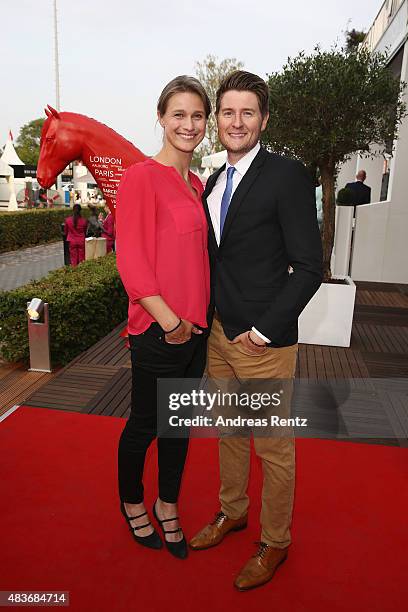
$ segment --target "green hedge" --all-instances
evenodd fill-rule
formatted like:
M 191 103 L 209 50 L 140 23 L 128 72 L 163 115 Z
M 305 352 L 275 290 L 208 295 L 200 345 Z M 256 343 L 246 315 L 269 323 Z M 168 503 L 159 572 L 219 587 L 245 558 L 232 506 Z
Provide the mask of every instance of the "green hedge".
M 342 205 L 351 205 L 353 202 L 353 194 L 351 190 L 349 188 L 345 187 L 345 188 L 340 189 L 337 195 L 337 201 L 336 199 L 337 204 Z
M 117 270 L 115 255 L 111 254 L 94 260 L 86 261 L 75 268 L 67 267 L 52 272 L 43 279 L 7 292 L 0 292 L 0 354 L 5 360 L 14 362 L 22 360 L 27 362 L 29 357 L 26 305 L 34 297 L 38 297 L 49 304 L 51 347 L 51 356 L 54 365 L 67 363 L 107 334 L 122 321 L 126 319 L 128 300 Z
M 21 248 L 39 245 L 55 241 L 61 239 L 61 231 L 60 226 L 64 221 L 66 217 L 72 215 L 72 209 L 68 208 L 61 209 L 43 209 L 12 212 L 5 212 L 0 214 L 0 253 L 17 250 Z M 89 209 L 82 207 L 82 213 L 85 217 L 89 216 Z

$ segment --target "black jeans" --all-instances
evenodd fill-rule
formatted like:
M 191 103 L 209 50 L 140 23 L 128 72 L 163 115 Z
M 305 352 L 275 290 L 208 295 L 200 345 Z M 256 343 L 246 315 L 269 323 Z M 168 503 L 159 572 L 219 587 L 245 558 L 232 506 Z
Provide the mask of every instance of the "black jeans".
M 118 453 L 118 465 L 119 493 L 121 501 L 129 503 L 141 503 L 144 497 L 143 474 L 146 453 L 149 446 L 157 434 L 157 378 L 201 378 L 205 367 L 207 338 L 203 335 L 192 334 L 191 340 L 181 345 L 173 345 L 165 343 L 163 331 L 157 323 L 153 323 L 142 335 L 129 335 L 132 364 L 132 398 L 131 413 L 120 438 Z M 158 437 L 159 495 L 161 500 L 170 503 L 177 502 L 189 441 L 188 437 L 178 438 Z

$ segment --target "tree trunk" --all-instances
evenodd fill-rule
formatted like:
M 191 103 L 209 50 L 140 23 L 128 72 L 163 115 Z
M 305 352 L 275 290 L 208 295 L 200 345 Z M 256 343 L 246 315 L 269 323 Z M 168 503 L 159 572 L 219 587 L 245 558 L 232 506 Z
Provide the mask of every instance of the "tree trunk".
M 322 186 L 322 195 L 323 217 L 322 229 L 321 233 L 322 237 L 323 253 L 323 280 L 326 281 L 331 278 L 331 270 L 330 266 L 333 247 L 334 243 L 335 223 L 335 165 L 331 163 L 322 163 L 320 167 Z

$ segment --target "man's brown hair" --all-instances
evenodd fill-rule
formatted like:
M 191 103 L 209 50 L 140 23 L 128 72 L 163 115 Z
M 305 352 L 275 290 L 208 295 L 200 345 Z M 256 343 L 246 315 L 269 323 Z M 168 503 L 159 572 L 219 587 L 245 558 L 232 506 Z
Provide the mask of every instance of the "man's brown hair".
M 258 102 L 262 117 L 266 116 L 269 110 L 269 91 L 266 82 L 260 77 L 252 73 L 240 70 L 236 70 L 224 78 L 219 87 L 216 94 L 216 114 L 219 113 L 222 96 L 228 91 L 232 90 L 241 91 L 248 91 L 252 92 L 257 96 Z

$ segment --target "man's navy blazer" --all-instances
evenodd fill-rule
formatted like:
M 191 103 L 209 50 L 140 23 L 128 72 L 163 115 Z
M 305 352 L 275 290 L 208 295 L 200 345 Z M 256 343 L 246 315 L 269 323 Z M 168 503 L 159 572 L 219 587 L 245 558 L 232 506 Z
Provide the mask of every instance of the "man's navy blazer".
M 209 312 L 209 325 L 216 307 L 226 336 L 230 339 L 254 326 L 259 331 L 271 340 L 271 347 L 280 347 L 292 345 L 298 341 L 298 317 L 322 282 L 322 244 L 316 216 L 315 189 L 310 176 L 303 163 L 268 152 L 261 148 L 236 189 L 231 200 L 219 246 L 216 241 L 207 203 L 207 199 L 225 165 L 209 177 L 203 197 L 209 228 L 209 249 L 211 272 L 211 300 Z M 293 274 L 288 272 L 289 265 L 293 268 Z

